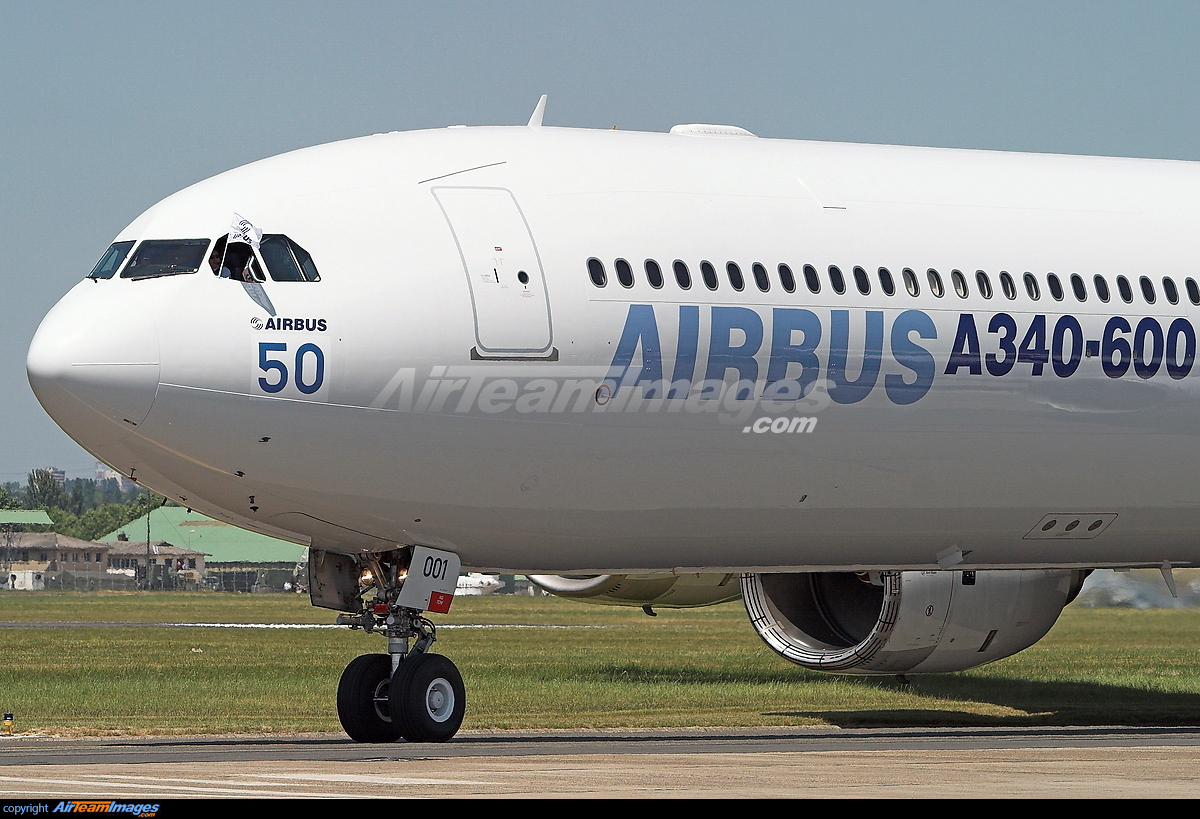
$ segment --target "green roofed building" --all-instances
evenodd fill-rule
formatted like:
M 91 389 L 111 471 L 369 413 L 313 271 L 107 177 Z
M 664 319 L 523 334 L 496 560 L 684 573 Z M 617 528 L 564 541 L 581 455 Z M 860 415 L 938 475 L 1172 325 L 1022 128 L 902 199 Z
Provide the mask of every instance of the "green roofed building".
M 0 525 L 52 525 L 53 522 L 45 511 L 39 510 L 0 510 Z
M 178 506 L 162 506 L 150 512 L 150 536 L 153 541 L 162 540 L 180 546 L 201 551 L 210 556 L 205 561 L 210 567 L 215 564 L 284 563 L 291 565 L 304 560 L 306 547 L 245 530 Z M 146 515 L 100 538 L 101 542 L 123 539 L 145 541 L 147 530 Z
M 178 506 L 162 506 L 150 512 L 150 538 L 205 553 L 207 583 L 210 587 L 242 591 L 282 589 L 286 583 L 293 588 L 296 582 L 295 571 L 297 565 L 306 561 L 306 547 L 286 541 L 251 532 Z M 147 518 L 142 517 L 102 537 L 101 543 L 125 539 L 145 542 L 147 538 Z

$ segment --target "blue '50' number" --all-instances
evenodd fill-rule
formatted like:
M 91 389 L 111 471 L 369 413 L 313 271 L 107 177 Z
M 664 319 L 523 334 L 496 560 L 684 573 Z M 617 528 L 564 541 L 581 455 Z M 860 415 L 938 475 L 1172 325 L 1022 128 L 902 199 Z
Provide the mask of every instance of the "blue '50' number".
M 322 387 L 324 375 L 324 354 L 316 344 L 306 343 L 297 348 L 294 357 L 294 380 L 296 388 L 302 393 L 308 395 L 315 393 Z M 289 371 L 285 362 L 272 356 L 276 353 L 287 353 L 288 347 L 287 343 L 259 342 L 258 364 L 259 369 L 266 373 L 278 373 L 277 378 L 273 380 L 262 376 L 258 380 L 260 388 L 267 393 L 278 393 L 285 388 L 289 380 Z M 307 368 L 311 361 L 311 374 Z

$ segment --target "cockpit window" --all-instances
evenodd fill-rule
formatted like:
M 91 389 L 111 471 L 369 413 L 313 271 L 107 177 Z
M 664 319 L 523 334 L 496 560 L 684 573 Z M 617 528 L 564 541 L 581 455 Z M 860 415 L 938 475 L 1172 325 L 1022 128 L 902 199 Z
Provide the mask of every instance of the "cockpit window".
M 309 253 L 287 236 L 279 234 L 268 234 L 263 236 L 256 255 L 250 245 L 243 242 L 228 243 L 228 236 L 223 236 L 217 240 L 208 261 L 215 275 L 240 281 L 264 281 L 263 264 L 273 281 L 320 281 L 320 275 Z
M 204 254 L 209 244 L 209 239 L 188 239 L 186 240 L 147 240 L 140 243 L 129 262 L 121 273 L 121 278 L 131 278 L 138 279 L 197 272 L 204 260 Z
M 121 266 L 133 245 L 134 241 L 123 241 L 112 244 L 103 255 L 87 278 L 98 279 L 110 279 Z
M 229 244 L 227 236 L 222 236 L 215 243 L 212 251 L 209 256 L 208 262 L 215 275 L 240 281 L 262 281 L 263 277 L 251 246 L 244 242 L 236 241 Z
M 276 281 L 320 281 L 320 276 L 310 254 L 287 236 L 278 234 L 268 234 L 263 237 L 259 249 L 262 258 L 272 279 Z

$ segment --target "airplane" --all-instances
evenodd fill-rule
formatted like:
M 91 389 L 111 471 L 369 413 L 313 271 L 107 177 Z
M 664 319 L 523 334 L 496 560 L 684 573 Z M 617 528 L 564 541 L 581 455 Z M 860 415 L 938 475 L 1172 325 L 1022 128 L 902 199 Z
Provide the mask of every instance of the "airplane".
M 458 578 L 455 590 L 455 595 L 469 595 L 476 596 L 489 594 L 503 587 L 504 583 L 495 575 L 483 573 L 471 572 L 462 575 Z
M 526 575 L 555 595 L 653 610 L 743 599 L 753 629 L 781 658 L 820 672 L 899 675 L 963 670 L 1014 654 L 1040 640 L 1096 567 L 1194 567 L 1200 559 L 1200 430 L 1196 394 L 1200 166 L 1190 162 L 765 139 L 737 126 L 686 124 L 662 134 L 543 126 L 544 96 L 526 125 L 391 132 L 299 150 L 222 173 L 168 197 L 134 220 L 42 321 L 26 357 L 29 381 L 43 407 L 66 432 L 105 464 L 176 502 L 239 526 L 309 546 L 310 598 L 349 627 L 386 636 L 387 652 L 360 655 L 341 674 L 336 709 L 348 736 L 359 742 L 446 742 L 460 729 L 467 701 L 461 673 L 431 648 L 437 629 L 424 614 L 448 609 L 460 570 Z

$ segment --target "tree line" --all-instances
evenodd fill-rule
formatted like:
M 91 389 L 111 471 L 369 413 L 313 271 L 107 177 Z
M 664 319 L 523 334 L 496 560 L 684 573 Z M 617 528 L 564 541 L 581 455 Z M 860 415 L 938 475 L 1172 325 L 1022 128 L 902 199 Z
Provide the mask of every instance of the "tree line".
M 35 469 L 29 473 L 25 486 L 11 481 L 0 486 L 0 509 L 45 510 L 53 522 L 51 526 L 37 525 L 13 527 L 19 531 L 53 531 L 66 536 L 89 540 L 96 540 L 159 507 L 171 503 L 162 497 L 137 486 L 123 492 L 116 479 L 97 480 L 82 478 L 68 479 L 61 485 L 47 469 Z

